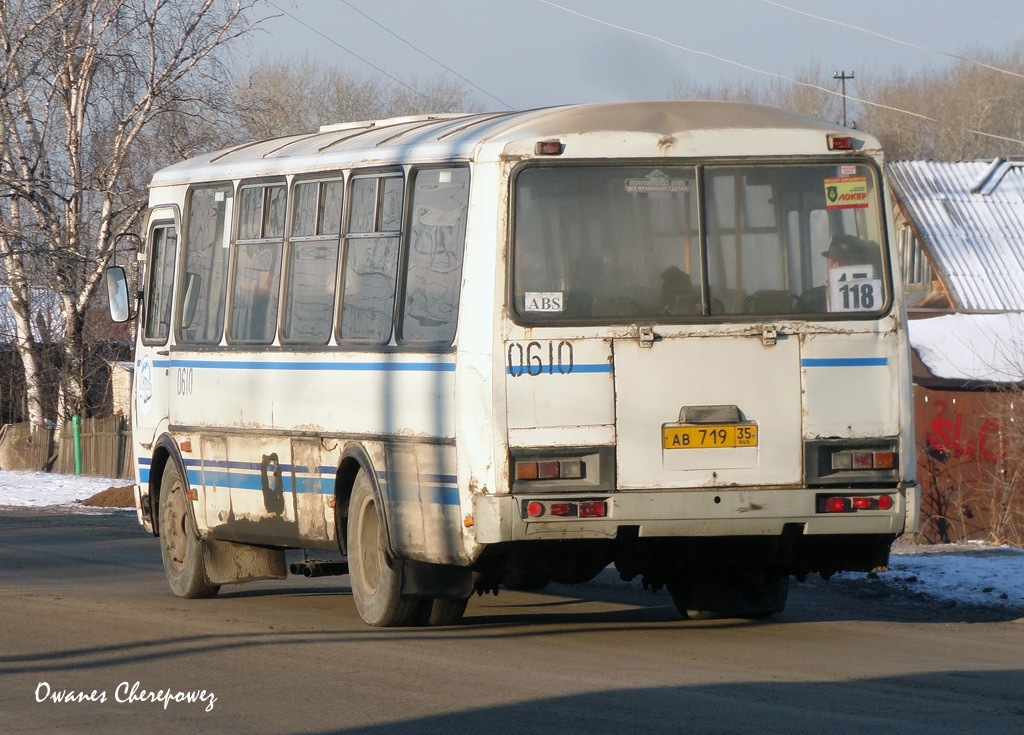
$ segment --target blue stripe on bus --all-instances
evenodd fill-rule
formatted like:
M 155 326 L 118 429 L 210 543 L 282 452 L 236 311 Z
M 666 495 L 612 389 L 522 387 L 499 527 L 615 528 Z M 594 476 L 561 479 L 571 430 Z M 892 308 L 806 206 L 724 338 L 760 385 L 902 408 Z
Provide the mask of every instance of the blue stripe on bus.
M 174 360 L 172 366 L 180 368 L 199 368 L 253 370 L 329 371 L 409 372 L 455 372 L 455 364 L 450 362 L 440 363 L 418 362 L 339 362 L 322 363 L 290 362 L 205 360 Z
M 216 471 L 197 467 L 187 470 L 189 483 L 193 485 L 206 485 L 234 489 L 263 491 L 262 475 L 242 472 Z M 432 475 L 424 475 L 444 484 L 446 478 L 451 478 L 451 485 L 402 486 L 398 500 L 416 502 L 422 501 L 430 503 L 446 505 L 460 505 L 459 493 L 454 476 Z M 315 476 L 299 475 L 294 483 L 288 482 L 288 486 L 283 492 L 309 493 L 327 495 L 332 495 L 334 491 L 334 478 L 320 478 Z
M 853 367 L 886 366 L 888 363 L 888 358 L 884 357 L 873 357 L 871 358 L 803 358 L 801 361 L 801 367 Z

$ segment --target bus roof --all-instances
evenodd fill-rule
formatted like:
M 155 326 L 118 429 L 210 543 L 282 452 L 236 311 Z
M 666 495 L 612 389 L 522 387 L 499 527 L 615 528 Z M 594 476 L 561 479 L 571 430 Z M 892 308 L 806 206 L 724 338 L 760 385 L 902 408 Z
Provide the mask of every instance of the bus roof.
M 874 150 L 880 147 L 874 137 L 819 119 L 764 106 L 714 101 L 665 101 L 573 105 L 512 112 L 426 115 L 326 125 L 316 132 L 253 142 L 192 158 L 156 172 L 150 185 L 159 186 L 367 166 L 439 160 L 478 160 L 501 156 L 532 156 L 535 141 L 555 138 L 566 144 L 566 157 L 620 157 L 655 155 L 669 157 L 827 153 L 826 135 L 853 136 L 860 150 Z

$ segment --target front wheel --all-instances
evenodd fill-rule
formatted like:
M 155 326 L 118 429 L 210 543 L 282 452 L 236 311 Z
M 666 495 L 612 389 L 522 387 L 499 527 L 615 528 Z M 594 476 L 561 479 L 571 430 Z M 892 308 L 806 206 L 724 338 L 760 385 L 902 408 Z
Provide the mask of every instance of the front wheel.
M 355 480 L 350 501 L 347 525 L 349 573 L 352 593 L 357 611 L 364 622 L 379 627 L 409 626 L 421 623 L 425 605 L 423 600 L 402 598 L 400 593 L 402 580 L 400 567 L 391 565 L 384 552 L 383 531 L 370 480 L 365 470 L 360 470 Z
M 187 487 L 174 460 L 168 460 L 162 476 L 160 495 L 159 528 L 163 564 L 170 588 L 177 597 L 194 599 L 213 597 L 219 590 L 219 586 L 209 583 L 204 563 L 202 545 L 188 508 Z

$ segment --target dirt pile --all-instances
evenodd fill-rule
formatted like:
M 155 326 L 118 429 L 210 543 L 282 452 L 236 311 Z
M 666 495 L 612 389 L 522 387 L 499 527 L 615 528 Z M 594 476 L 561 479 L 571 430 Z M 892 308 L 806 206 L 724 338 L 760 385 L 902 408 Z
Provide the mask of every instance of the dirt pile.
M 75 501 L 83 505 L 94 507 L 129 508 L 134 507 L 134 494 L 132 485 L 124 487 L 111 487 L 94 495 L 87 499 Z

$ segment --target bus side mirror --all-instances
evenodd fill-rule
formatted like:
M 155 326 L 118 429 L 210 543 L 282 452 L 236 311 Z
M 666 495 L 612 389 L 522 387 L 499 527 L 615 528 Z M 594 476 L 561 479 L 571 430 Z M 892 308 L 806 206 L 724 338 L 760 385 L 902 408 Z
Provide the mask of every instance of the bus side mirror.
M 105 274 L 109 309 L 112 321 L 116 323 L 123 323 L 129 321 L 132 317 L 128 292 L 127 276 L 123 267 L 117 266 L 106 267 Z
M 195 314 L 198 303 L 201 283 L 200 275 L 193 273 L 188 273 L 186 279 L 184 302 L 184 306 L 182 314 L 182 325 L 185 329 L 191 327 Z

